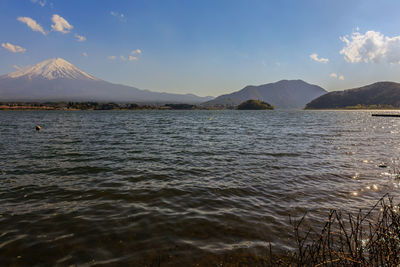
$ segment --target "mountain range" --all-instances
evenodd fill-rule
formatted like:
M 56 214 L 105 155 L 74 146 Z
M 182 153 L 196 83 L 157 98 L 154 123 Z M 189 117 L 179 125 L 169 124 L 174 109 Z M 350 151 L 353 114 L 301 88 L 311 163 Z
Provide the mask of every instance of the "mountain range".
M 46 60 L 35 65 L 6 75 L 0 76 L 0 101 L 110 101 L 127 102 L 150 103 L 189 103 L 198 104 L 214 98 L 212 97 L 200 97 L 193 94 L 177 94 L 154 92 L 147 90 L 143 90 L 129 86 L 111 83 L 100 79 L 86 73 L 62 58 L 55 58 Z
M 219 96 L 214 99 L 210 97 L 201 97 L 191 94 L 176 94 L 156 92 L 144 90 L 129 86 L 111 83 L 100 79 L 86 73 L 62 58 L 52 58 L 30 67 L 0 76 L 0 101 L 48 102 L 55 101 L 77 101 L 115 102 L 154 103 L 176 103 L 199 104 L 206 107 L 235 107 L 248 100 L 257 100 L 268 103 L 279 109 L 324 109 L 358 107 L 393 107 L 400 108 L 400 84 L 393 82 L 380 82 L 357 88 L 340 91 L 328 92 L 320 86 L 307 83 L 301 80 L 283 80 L 273 83 L 256 86 L 251 85 L 232 93 Z
M 282 80 L 277 82 L 256 86 L 247 86 L 240 90 L 230 94 L 222 95 L 201 105 L 207 106 L 236 106 L 245 101 L 253 99 L 254 100 L 258 100 L 269 103 L 278 109 L 301 109 L 312 100 L 326 93 L 326 90 L 319 86 L 310 84 L 300 80 Z
M 365 107 L 373 106 L 382 107 L 388 106 L 398 108 L 400 107 L 400 83 L 390 82 L 378 82 L 367 86 L 341 91 L 333 91 L 316 98 L 306 105 L 306 109 L 327 109 L 344 108 L 360 106 Z

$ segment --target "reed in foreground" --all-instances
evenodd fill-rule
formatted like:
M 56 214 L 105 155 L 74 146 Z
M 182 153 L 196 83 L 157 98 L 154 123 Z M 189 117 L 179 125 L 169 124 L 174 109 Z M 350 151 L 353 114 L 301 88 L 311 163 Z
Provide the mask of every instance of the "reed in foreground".
M 283 259 L 278 259 L 270 252 L 270 265 L 303 266 L 399 266 L 400 262 L 400 221 L 399 206 L 393 204 L 393 199 L 386 194 L 365 214 L 360 210 L 357 215 L 344 214 L 336 210 L 331 210 L 327 220 L 319 234 L 312 229 L 304 230 L 303 224 L 305 216 L 296 221 L 291 219 L 291 223 L 294 229 L 294 234 L 297 250 Z

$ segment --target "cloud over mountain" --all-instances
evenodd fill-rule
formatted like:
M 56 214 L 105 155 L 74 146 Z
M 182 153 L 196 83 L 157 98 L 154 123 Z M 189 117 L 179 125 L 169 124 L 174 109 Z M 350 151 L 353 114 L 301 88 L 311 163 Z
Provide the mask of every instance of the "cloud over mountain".
M 309 56 L 312 60 L 313 60 L 317 62 L 324 63 L 328 63 L 329 61 L 329 59 L 327 58 L 323 58 L 318 56 L 318 54 L 314 53 Z
M 22 47 L 17 45 L 13 45 L 13 44 L 6 42 L 8 43 L 2 43 L 1 46 L 6 49 L 14 53 L 22 53 L 26 51 L 26 49 Z
M 344 80 L 344 76 L 340 74 L 335 73 L 331 73 L 329 76 L 336 79 L 343 80 Z
M 51 19 L 53 24 L 51 26 L 52 30 L 55 31 L 60 32 L 65 34 L 70 32 L 73 28 L 73 27 L 66 19 L 62 17 L 57 14 L 54 14 Z M 37 31 L 45 35 L 47 34 L 43 27 L 33 19 L 29 17 L 18 17 L 17 20 L 25 24 L 31 29 L 34 31 Z M 79 42 L 82 42 L 86 40 L 86 37 L 83 36 L 78 34 L 75 34 L 75 36 Z
M 122 22 L 126 22 L 126 16 L 122 13 L 121 13 L 114 11 L 110 11 L 110 15 L 114 16 L 115 17 L 120 18 L 118 19 Z
M 52 16 L 52 20 L 53 24 L 51 25 L 51 29 L 52 27 L 53 31 L 57 31 L 66 34 L 64 33 L 68 33 L 72 30 L 73 26 L 69 24 L 67 20 L 57 14 L 55 14 Z
M 73 35 L 76 37 L 78 42 L 82 42 L 86 41 L 86 37 L 78 34 Z
M 132 55 L 137 54 L 141 54 L 142 53 L 141 49 L 136 49 L 132 51 L 131 50 L 131 54 L 134 54 Z
M 345 43 L 345 47 L 340 51 L 340 54 L 344 55 L 344 59 L 348 62 L 353 63 L 363 62 L 368 63 L 368 62 L 377 63 L 387 62 L 388 63 L 400 63 L 400 36 L 396 36 L 392 37 L 384 36 L 382 33 L 370 30 L 363 34 L 359 32 L 354 32 L 350 37 L 346 36 L 339 38 Z
M 30 28 L 34 31 L 37 31 L 43 34 L 44 35 L 46 35 L 46 33 L 40 24 L 39 24 L 33 19 L 29 17 L 18 17 L 17 20 L 23 23 L 24 23 Z
M 42 7 L 44 7 L 45 6 L 47 1 L 45 0 L 31 0 L 32 3 L 38 4 Z

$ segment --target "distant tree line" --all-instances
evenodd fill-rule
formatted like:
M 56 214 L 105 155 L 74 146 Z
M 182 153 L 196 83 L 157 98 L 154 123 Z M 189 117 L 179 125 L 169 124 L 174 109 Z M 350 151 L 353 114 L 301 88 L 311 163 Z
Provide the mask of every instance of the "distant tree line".
M 366 105 L 358 104 L 354 106 L 348 106 L 344 109 L 397 109 L 400 107 L 398 106 L 396 107 L 392 105 L 384 105 L 380 104 L 376 105 Z
M 0 110 L 200 110 L 204 109 L 208 110 L 221 109 L 237 109 L 241 110 L 252 109 L 273 109 L 274 107 L 267 103 L 257 100 L 248 100 L 237 106 L 229 105 L 224 106 L 222 105 L 206 107 L 200 105 L 196 105 L 183 103 L 173 103 L 163 104 L 159 103 L 149 104 L 127 103 L 103 102 L 88 101 L 84 102 L 72 102 L 74 101 L 66 102 L 0 102 Z
M 188 104 L 181 103 L 177 104 L 173 103 L 169 104 L 148 104 L 126 103 L 122 103 L 108 102 L 106 103 L 90 101 L 84 102 L 75 102 L 69 101 L 71 102 L 0 102 L 0 110 L 151 110 L 155 109 L 170 110 L 184 110 L 201 109 L 205 109 L 204 107 Z
M 125 109 L 139 109 L 140 107 L 139 105 L 134 103 L 128 104 L 120 104 L 111 102 L 107 103 L 91 102 L 68 102 L 67 107 L 68 109 L 89 110 L 104 110 Z M 143 107 L 148 108 L 148 105 Z

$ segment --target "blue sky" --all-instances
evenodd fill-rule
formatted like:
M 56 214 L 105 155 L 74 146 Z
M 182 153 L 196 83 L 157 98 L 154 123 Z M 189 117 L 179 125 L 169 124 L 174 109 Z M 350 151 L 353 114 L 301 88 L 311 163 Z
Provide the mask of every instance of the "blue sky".
M 86 72 L 107 81 L 129 85 L 148 90 L 216 96 L 238 90 L 249 84 L 255 85 L 273 82 L 283 79 L 301 79 L 321 86 L 330 91 L 346 89 L 384 80 L 400 82 L 400 28 L 400 1 L 379 1 L 361 0 L 357 1 L 293 0 L 270 1 L 246 0 L 179 0 L 106 1 L 0 0 L 0 74 L 5 74 L 15 70 L 54 57 L 64 58 Z

